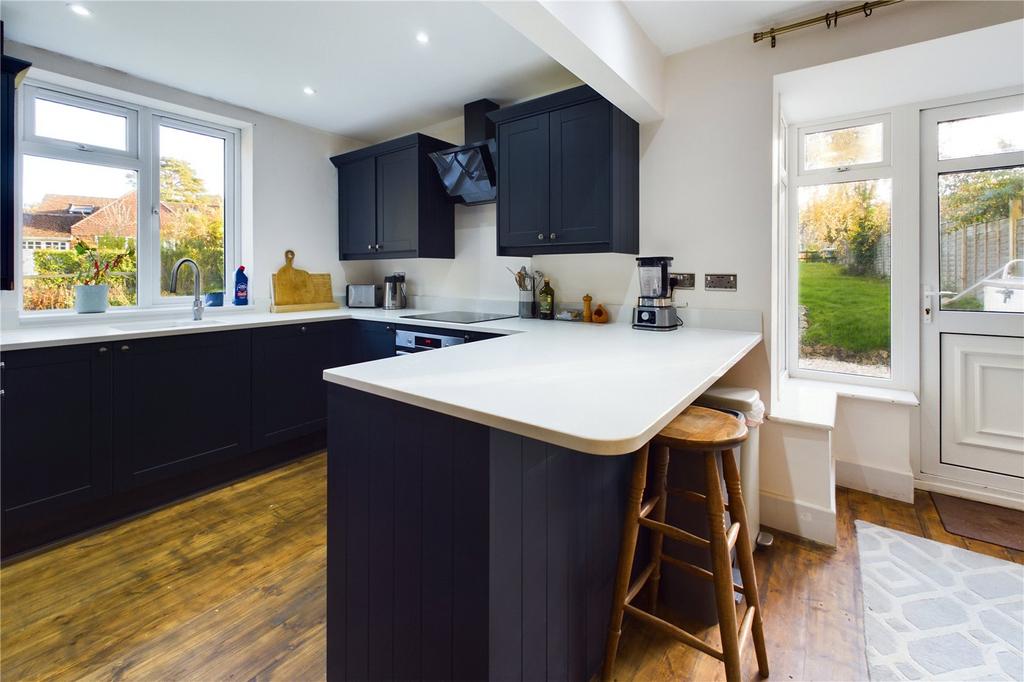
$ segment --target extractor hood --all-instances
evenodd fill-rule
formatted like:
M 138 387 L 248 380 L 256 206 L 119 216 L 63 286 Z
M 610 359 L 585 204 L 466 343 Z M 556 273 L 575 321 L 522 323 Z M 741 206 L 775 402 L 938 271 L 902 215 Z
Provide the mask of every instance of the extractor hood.
M 435 152 L 429 154 L 449 195 L 461 203 L 472 206 L 496 201 L 496 143 L 494 139 L 494 124 L 486 118 L 487 112 L 499 109 L 498 105 L 489 100 L 483 99 L 464 105 L 464 115 L 465 145 Z

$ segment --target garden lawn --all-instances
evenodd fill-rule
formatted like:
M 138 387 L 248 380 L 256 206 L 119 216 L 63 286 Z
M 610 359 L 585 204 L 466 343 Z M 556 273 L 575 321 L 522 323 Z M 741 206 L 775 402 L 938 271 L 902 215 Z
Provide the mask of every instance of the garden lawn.
M 890 349 L 890 280 L 869 276 L 844 275 L 843 267 L 834 263 L 802 262 L 799 266 L 799 304 L 805 308 L 808 325 L 801 338 L 801 346 L 827 346 L 845 350 L 850 353 L 863 353 Z

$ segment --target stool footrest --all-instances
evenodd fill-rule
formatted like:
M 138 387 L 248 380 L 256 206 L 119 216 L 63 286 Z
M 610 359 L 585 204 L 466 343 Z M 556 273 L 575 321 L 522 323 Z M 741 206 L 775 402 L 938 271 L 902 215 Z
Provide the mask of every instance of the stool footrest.
M 671 496 L 684 499 L 690 502 L 706 505 L 706 495 L 682 488 L 674 487 L 666 487 L 666 493 Z M 726 511 L 729 511 L 729 506 L 726 502 L 723 506 Z
M 721 661 L 724 657 L 723 653 L 715 649 L 697 637 L 676 626 L 631 605 L 626 604 L 625 608 L 626 612 L 653 626 L 669 636 L 685 644 Z
M 744 614 L 738 633 L 740 657 L 742 658 L 746 645 L 750 638 L 755 612 L 757 607 L 753 606 L 748 606 Z
M 708 570 L 677 558 L 663 553 L 661 556 L 662 561 L 694 576 L 710 582 L 714 581 L 714 575 Z M 738 593 L 744 594 L 743 586 L 733 583 L 733 590 Z
M 629 605 L 646 583 L 655 568 L 655 564 L 652 562 L 643 570 L 637 578 L 630 586 L 625 598 L 625 603 Z
M 646 518 L 640 518 L 639 524 L 656 532 L 662 533 L 673 539 L 700 547 L 706 549 L 710 547 L 709 541 L 675 527 L 670 525 Z
M 727 545 L 730 552 L 734 549 L 740 530 L 740 524 L 737 522 L 732 523 L 727 532 Z
M 640 518 L 647 518 L 654 509 L 660 500 L 660 496 L 655 496 L 642 504 L 639 515 Z

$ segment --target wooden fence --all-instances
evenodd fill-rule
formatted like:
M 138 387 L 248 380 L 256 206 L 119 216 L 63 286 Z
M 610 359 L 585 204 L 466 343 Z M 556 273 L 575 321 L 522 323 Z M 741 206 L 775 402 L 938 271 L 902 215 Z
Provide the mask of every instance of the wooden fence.
M 942 233 L 939 252 L 941 288 L 952 291 L 962 291 L 1004 265 L 1010 260 L 1024 258 L 1024 219 L 1017 219 L 1015 231 L 1010 229 L 1010 218 L 997 221 L 972 225 L 958 231 Z

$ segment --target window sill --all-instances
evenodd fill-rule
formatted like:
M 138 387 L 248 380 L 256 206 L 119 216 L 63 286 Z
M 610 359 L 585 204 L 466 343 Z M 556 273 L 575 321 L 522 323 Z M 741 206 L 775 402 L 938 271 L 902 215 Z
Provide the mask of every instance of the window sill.
M 872 401 L 912 407 L 919 406 L 920 402 L 917 395 L 910 391 L 842 383 L 790 378 L 782 375 L 779 379 L 778 394 L 768 418 L 777 422 L 820 429 L 831 430 L 835 427 L 836 405 L 839 397 Z
M 192 315 L 191 303 L 187 305 L 162 305 L 158 307 L 146 308 L 127 307 L 111 308 L 102 313 L 79 314 L 71 310 L 47 311 L 20 313 L 18 317 L 18 327 L 23 328 L 74 325 L 107 324 L 112 321 L 121 322 L 152 320 L 164 318 L 178 318 Z M 206 314 L 222 315 L 249 312 L 266 312 L 265 308 L 250 300 L 250 305 L 236 306 L 229 304 L 222 306 L 206 306 L 204 310 Z

